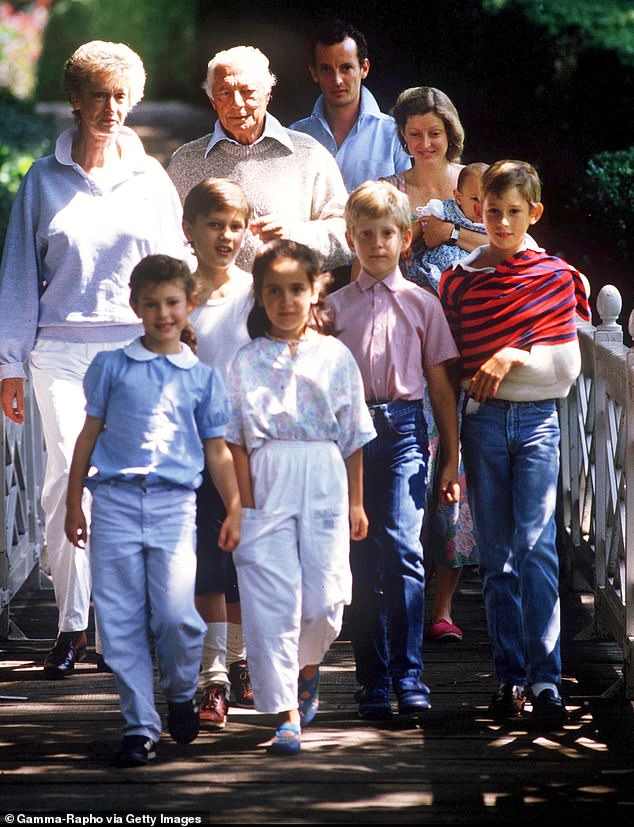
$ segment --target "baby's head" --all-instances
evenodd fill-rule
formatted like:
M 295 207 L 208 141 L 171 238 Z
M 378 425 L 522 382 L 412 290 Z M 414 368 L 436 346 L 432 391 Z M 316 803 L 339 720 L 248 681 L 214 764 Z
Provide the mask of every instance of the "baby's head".
M 456 191 L 454 189 L 454 199 L 466 217 L 472 221 L 477 222 L 481 220 L 479 209 L 480 201 L 480 192 L 482 176 L 489 166 L 481 162 L 477 162 L 466 165 L 462 168 L 459 174 Z

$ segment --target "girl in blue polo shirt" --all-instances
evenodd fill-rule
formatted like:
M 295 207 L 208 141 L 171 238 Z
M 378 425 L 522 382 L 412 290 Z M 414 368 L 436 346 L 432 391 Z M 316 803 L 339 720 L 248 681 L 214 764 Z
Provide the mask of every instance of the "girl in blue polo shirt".
M 97 354 L 84 379 L 87 417 L 75 447 L 69 478 L 65 531 L 69 540 L 81 548 L 87 541 L 87 528 L 81 500 L 85 485 L 93 494 L 90 536 L 94 603 L 102 637 L 105 659 L 115 674 L 125 723 L 124 736 L 113 762 L 119 766 L 139 766 L 152 759 L 162 726 L 154 701 L 150 630 L 154 639 L 163 692 L 168 702 L 168 728 L 175 741 L 188 744 L 198 734 L 198 711 L 195 698 L 205 626 L 194 605 L 195 555 L 195 493 L 205 461 L 228 512 L 217 545 L 230 552 L 239 540 L 240 504 L 233 462 L 223 437 L 229 412 L 222 380 L 216 370 L 202 364 L 180 337 L 188 327 L 188 313 L 194 308 L 195 282 L 186 264 L 167 255 L 151 255 L 142 260 L 132 271 L 130 305 L 143 322 L 145 334 L 122 349 Z

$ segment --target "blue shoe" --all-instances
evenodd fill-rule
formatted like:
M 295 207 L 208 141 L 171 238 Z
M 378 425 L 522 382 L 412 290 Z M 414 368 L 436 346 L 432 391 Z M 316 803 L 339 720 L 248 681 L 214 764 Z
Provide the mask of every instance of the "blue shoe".
M 361 719 L 372 721 L 384 721 L 389 720 L 392 716 L 388 687 L 368 687 L 360 690 L 356 693 L 355 698 L 358 702 L 358 714 Z
M 141 767 L 147 764 L 151 760 L 155 759 L 156 755 L 155 749 L 156 743 L 147 736 L 137 735 L 129 735 L 123 737 L 120 746 L 114 755 L 112 761 L 113 766 L 121 768 Z
M 300 725 L 288 722 L 284 722 L 276 729 L 272 742 L 267 749 L 268 753 L 281 756 L 294 755 L 300 752 L 301 748 L 301 729 Z
M 298 707 L 300 715 L 301 725 L 305 726 L 313 720 L 317 713 L 319 706 L 319 689 L 320 675 L 319 668 L 313 678 L 308 680 L 304 678 L 300 671 L 298 682 Z
M 430 691 L 428 687 L 416 678 L 408 678 L 399 679 L 395 687 L 397 698 L 399 715 L 404 716 L 415 716 L 431 708 L 430 695 Z

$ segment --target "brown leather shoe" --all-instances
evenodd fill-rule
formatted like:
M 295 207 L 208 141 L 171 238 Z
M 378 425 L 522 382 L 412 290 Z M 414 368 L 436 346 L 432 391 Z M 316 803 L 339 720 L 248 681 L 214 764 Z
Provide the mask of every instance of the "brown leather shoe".
M 60 632 L 53 647 L 46 656 L 44 663 L 44 676 L 51 679 L 60 679 L 73 672 L 76 663 L 84 660 L 86 656 L 87 637 L 85 631 L 79 632 Z

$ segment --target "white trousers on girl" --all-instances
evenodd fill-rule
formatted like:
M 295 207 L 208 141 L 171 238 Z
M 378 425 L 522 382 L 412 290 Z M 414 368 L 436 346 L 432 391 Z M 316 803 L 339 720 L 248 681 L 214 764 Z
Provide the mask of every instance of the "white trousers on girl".
M 350 601 L 348 489 L 345 463 L 335 442 L 267 441 L 250 455 L 250 466 L 256 509 L 243 509 L 241 542 L 234 552 L 241 599 L 243 624 L 256 709 L 261 712 L 276 713 L 298 707 L 298 671 L 308 664 L 319 664 L 340 631 L 344 605 Z
M 59 616 L 58 632 L 78 632 L 87 629 L 90 604 L 91 579 L 88 548 L 77 548 L 66 539 L 64 529 L 66 502 L 67 479 L 76 439 L 85 421 L 85 398 L 83 390 L 83 377 L 94 356 L 100 351 L 116 349 L 128 343 L 76 343 L 47 340 L 38 340 L 30 356 L 30 371 L 42 425 L 47 454 L 45 476 L 42 493 L 42 506 L 46 516 L 45 528 L 47 560 L 53 583 Z M 83 505 L 88 521 L 90 508 L 90 495 L 85 491 Z

